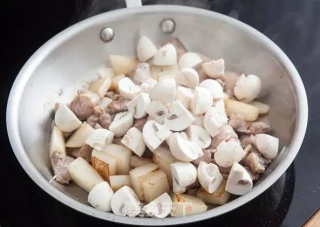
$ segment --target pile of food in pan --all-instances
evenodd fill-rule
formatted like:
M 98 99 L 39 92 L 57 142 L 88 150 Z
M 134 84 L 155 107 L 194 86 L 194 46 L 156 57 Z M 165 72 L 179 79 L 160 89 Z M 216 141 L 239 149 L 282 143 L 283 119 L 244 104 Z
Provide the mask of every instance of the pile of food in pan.
M 227 203 L 231 194 L 243 195 L 252 190 L 253 184 L 277 155 L 279 148 L 279 139 L 267 134 L 272 129 L 266 118 L 269 111 L 269 105 L 256 101 L 261 90 L 262 83 L 258 76 L 240 74 L 226 70 L 224 59 L 215 60 L 196 52 L 188 52 L 177 38 L 172 39 L 158 48 L 146 36 L 139 38 L 137 46 L 137 58 L 119 55 L 109 55 L 111 68 L 101 68 L 97 72 L 99 79 L 88 84 L 86 89 L 79 90 L 70 104 L 56 103 L 49 155 L 54 173 L 53 179 L 62 184 L 67 184 L 71 181 L 89 193 L 87 202 L 97 209 L 118 215 L 162 218 L 189 215 L 206 211 L 209 204 L 216 206 Z

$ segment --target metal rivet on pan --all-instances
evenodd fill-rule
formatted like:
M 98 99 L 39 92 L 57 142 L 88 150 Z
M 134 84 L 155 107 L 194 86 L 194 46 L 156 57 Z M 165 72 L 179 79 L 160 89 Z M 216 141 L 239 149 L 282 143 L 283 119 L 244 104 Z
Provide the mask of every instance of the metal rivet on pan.
M 100 39 L 105 42 L 109 42 L 113 40 L 114 36 L 114 32 L 113 29 L 109 28 L 105 28 L 101 30 L 100 35 Z
M 160 26 L 162 30 L 165 34 L 172 34 L 175 30 L 175 22 L 173 20 L 169 19 L 166 19 L 162 21 L 160 25 Z

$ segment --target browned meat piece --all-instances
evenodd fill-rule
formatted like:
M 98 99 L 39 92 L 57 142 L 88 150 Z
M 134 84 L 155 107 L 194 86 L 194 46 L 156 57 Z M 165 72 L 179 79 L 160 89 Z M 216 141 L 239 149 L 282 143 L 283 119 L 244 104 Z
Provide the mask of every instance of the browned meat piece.
M 122 97 L 123 96 L 118 95 L 114 95 L 113 98 L 114 101 L 109 104 L 107 111 L 110 114 L 115 114 L 121 112 L 127 111 L 127 103 L 131 100 L 127 100 Z
M 104 113 L 100 115 L 99 118 L 99 124 L 102 128 L 109 129 L 110 123 L 111 125 L 112 120 L 110 115 L 106 113 Z
M 95 109 L 94 114 L 90 116 L 87 120 L 87 122 L 91 127 L 96 128 L 102 128 L 109 129 L 109 127 L 112 121 L 111 116 L 103 111 L 103 110 L 96 108 Z
M 196 181 L 192 184 L 189 186 L 188 187 L 188 188 L 193 189 L 197 189 L 201 186 L 199 181 L 197 178 Z
M 251 150 L 252 148 L 252 146 L 253 145 L 249 144 L 243 149 L 245 153 L 246 156 Z
M 248 132 L 247 130 L 246 134 L 252 134 L 252 135 L 268 133 L 271 129 L 271 125 L 268 124 L 263 122 L 252 122 L 249 127 Z
M 87 162 L 90 162 L 91 159 L 91 155 L 93 148 L 92 148 L 88 145 L 84 145 L 83 147 L 70 149 L 70 154 L 71 156 L 76 158 L 80 157 L 84 158 Z
M 256 173 L 254 174 L 249 167 L 243 167 L 246 169 L 250 176 L 253 182 L 254 181 L 255 181 L 259 179 L 259 174 Z
M 106 97 L 111 98 L 112 99 L 115 94 L 116 93 L 112 91 L 108 91 L 105 96 Z
M 122 138 L 118 137 L 114 137 L 113 141 L 111 142 L 114 144 L 122 145 L 123 147 L 123 144 L 121 142 Z
M 98 122 L 98 118 L 99 119 L 97 116 L 93 115 L 92 114 L 89 118 L 88 116 L 87 122 L 91 127 L 95 128 L 95 126 Z
M 246 133 L 248 130 L 249 125 L 250 127 L 250 123 L 246 121 L 245 121 L 243 116 L 239 114 L 232 114 L 230 117 L 228 124 L 236 131 L 240 132 L 241 133 Z
M 103 128 L 100 124 L 96 123 L 94 127 L 94 129 L 102 129 Z
M 251 135 L 249 136 L 243 136 L 240 138 L 241 144 L 243 148 L 246 147 L 251 144 L 251 145 L 255 145 L 255 137 Z
M 222 176 L 224 180 L 227 180 L 229 175 L 230 174 L 221 173 Z
M 151 158 L 141 157 L 134 155 L 130 157 L 130 165 L 132 168 L 136 168 L 140 166 L 144 165 L 148 163 L 152 163 L 152 159 Z
M 181 41 L 177 38 L 173 38 L 171 39 L 162 45 L 163 47 L 166 44 L 170 43 L 171 44 L 176 48 L 177 54 L 177 58 L 180 59 L 180 58 L 183 54 L 187 52 L 186 48 L 184 46 Z
M 203 161 L 209 163 L 213 162 L 212 161 L 212 154 L 210 150 L 203 150 L 203 156 L 193 161 L 192 162 L 193 165 L 198 166 L 202 160 Z
M 98 104 L 100 99 L 96 94 L 92 93 L 84 93 L 78 92 L 78 94 L 75 98 L 70 104 L 70 108 L 74 113 L 81 121 L 85 120 L 92 115 L 94 111 L 94 107 Z
M 219 134 L 212 138 L 211 145 L 206 149 L 216 149 L 216 148 L 222 141 L 226 141 L 232 138 L 234 139 L 238 139 L 238 135 L 234 132 L 233 128 L 229 125 L 226 125 L 222 126 L 220 131 Z
M 141 131 L 142 132 L 144 126 L 147 121 L 148 116 L 147 118 L 147 116 L 144 117 L 139 119 L 135 119 L 133 126 L 134 127 L 135 127 Z
M 199 189 L 188 188 L 187 190 L 187 194 L 193 196 L 197 196 L 197 190 Z
M 55 179 L 58 182 L 62 184 L 68 184 L 71 179 L 71 177 L 67 169 L 68 166 L 74 159 L 70 157 L 64 155 L 58 152 L 54 152 L 51 156 L 50 159 L 53 169 L 55 176 L 54 180 Z
M 271 163 L 271 160 L 263 158 L 261 154 L 254 150 L 255 151 L 250 152 L 243 160 L 244 166 L 249 167 L 254 174 L 258 173 L 259 174 L 265 172 L 267 165 Z
M 150 158 L 154 157 L 153 156 L 153 152 L 151 152 L 147 147 L 144 153 L 143 152 L 143 157 Z

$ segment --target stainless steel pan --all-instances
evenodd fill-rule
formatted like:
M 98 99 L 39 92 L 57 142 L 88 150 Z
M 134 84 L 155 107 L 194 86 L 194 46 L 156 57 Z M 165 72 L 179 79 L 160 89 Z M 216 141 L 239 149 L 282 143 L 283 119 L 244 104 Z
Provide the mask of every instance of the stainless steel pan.
M 42 189 L 61 202 L 79 211 L 92 216 L 111 221 L 129 224 L 152 225 L 163 225 L 187 223 L 215 217 L 237 208 L 253 199 L 272 185 L 286 170 L 293 161 L 299 150 L 306 130 L 308 110 L 306 94 L 304 87 L 297 71 L 286 55 L 269 39 L 254 29 L 236 20 L 220 14 L 200 9 L 177 6 L 164 6 L 160 5 L 129 8 L 106 13 L 88 19 L 76 24 L 57 35 L 40 48 L 29 60 L 20 72 L 13 86 L 8 103 L 7 114 L 7 125 L 10 141 L 17 158 L 27 173 Z M 57 183 L 49 184 L 48 180 L 52 178 L 52 172 L 48 158 L 48 145 L 53 109 L 55 101 L 70 101 L 78 88 L 86 81 L 95 79 L 95 75 L 92 70 L 102 65 L 108 65 L 108 55 L 113 53 L 134 55 L 138 37 L 143 34 L 147 36 L 156 43 L 161 43 L 171 37 L 179 37 L 190 51 L 197 51 L 214 58 L 224 57 L 227 69 L 239 72 L 257 74 L 263 81 L 263 93 L 261 99 L 271 106 L 269 118 L 274 129 L 274 135 L 280 138 L 282 147 L 286 147 L 269 167 L 267 171 L 257 183 L 251 192 L 224 205 L 196 215 L 178 218 L 155 219 L 119 217 L 111 213 L 105 213 L 88 206 L 86 193 L 75 185 L 63 186 Z M 111 42 L 105 42 L 100 39 L 100 33 L 105 28 L 112 28 L 114 36 Z M 173 27 L 159 26 L 164 19 L 169 19 L 175 22 L 175 29 L 172 34 L 165 34 L 163 28 L 169 33 Z M 112 36 L 110 32 L 102 33 L 104 38 Z M 132 6 L 136 6 L 136 1 L 130 1 Z

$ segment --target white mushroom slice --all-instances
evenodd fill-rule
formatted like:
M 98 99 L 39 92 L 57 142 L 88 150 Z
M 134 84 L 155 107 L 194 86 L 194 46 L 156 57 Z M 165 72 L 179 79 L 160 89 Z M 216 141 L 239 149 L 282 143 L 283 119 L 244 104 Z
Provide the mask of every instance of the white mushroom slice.
M 202 81 L 199 86 L 207 89 L 211 94 L 214 100 L 218 100 L 223 99 L 224 95 L 222 86 L 215 80 L 211 79 L 207 79 L 203 81 Z
M 188 140 L 189 140 L 189 138 L 186 132 L 180 132 L 179 134 L 183 139 Z
M 157 52 L 158 51 L 156 47 L 152 42 L 152 41 L 145 36 L 142 36 L 139 40 L 137 46 L 137 55 L 140 62 L 144 62 L 148 60 L 154 56 Z
M 111 202 L 111 206 L 113 213 L 117 215 L 124 216 L 134 217 L 138 215 L 141 211 L 141 204 L 137 196 L 133 190 L 128 186 L 124 186 L 115 192 L 112 198 Z
M 68 140 L 66 144 L 66 147 L 73 148 L 77 148 L 86 145 L 86 140 L 94 131 L 94 130 L 87 122 L 83 122 L 83 123 L 80 128 L 77 129 L 71 136 Z
M 118 92 L 118 87 L 119 81 L 127 77 L 123 74 L 121 74 L 116 76 L 114 77 L 113 77 L 111 85 L 109 90 L 112 91 Z
M 195 119 L 195 120 L 192 125 L 194 125 L 204 128 L 203 121 L 204 115 L 194 115 Z
M 219 133 L 219 129 L 222 125 L 227 124 L 228 120 L 228 119 L 224 110 L 221 109 L 216 107 L 211 107 L 204 116 L 203 121 L 203 123 L 204 127 L 209 134 L 213 137 L 215 136 Z
M 221 110 L 226 111 L 225 107 L 225 103 L 223 99 L 219 99 L 221 100 L 215 101 L 213 102 L 213 106 L 217 107 L 215 108 L 220 108 Z
M 121 142 L 130 149 L 137 155 L 141 157 L 145 151 L 146 147 L 146 146 L 143 139 L 142 133 L 137 128 L 133 127 L 129 129 L 122 139 Z
M 145 83 L 152 85 L 154 85 L 157 81 L 151 77 L 150 63 L 140 63 L 135 70 L 133 77 L 133 82 L 138 85 L 142 85 L 140 84 Z
M 121 137 L 132 127 L 133 123 L 133 116 L 131 112 L 121 112 L 117 114 L 116 115 L 113 121 L 109 127 L 109 129 L 112 133 L 113 132 L 116 137 Z
M 79 157 L 69 164 L 67 168 L 72 180 L 80 187 L 86 191 L 89 192 L 98 184 L 103 181 L 103 179 L 95 169 L 86 161 L 81 157 Z
M 181 194 L 185 192 L 186 188 L 195 182 L 197 178 L 197 171 L 196 167 L 192 164 L 191 163 L 179 162 L 175 162 L 177 163 L 173 163 L 170 165 L 171 169 L 173 184 L 173 192 L 177 194 Z
M 203 63 L 202 65 L 203 71 L 204 69 L 205 74 L 214 79 L 223 77 L 225 68 L 225 64 L 223 59 L 219 59 L 217 60 L 213 60 L 209 62 Z
M 140 86 L 141 92 L 145 93 L 150 94 L 150 92 L 153 87 L 156 83 L 155 79 L 154 81 L 154 84 L 144 83 L 143 82 Z
M 172 155 L 177 159 L 181 161 L 188 162 L 190 162 L 195 160 L 198 158 L 203 156 L 203 153 L 200 147 L 192 142 L 189 141 L 184 139 L 179 135 L 177 135 L 172 138 L 169 145 Z
M 159 101 L 163 103 L 167 103 L 171 104 L 175 99 L 176 95 L 176 82 L 174 78 L 167 78 L 158 82 L 150 91 L 150 99 L 154 101 Z
M 153 64 L 159 66 L 165 66 L 177 64 L 177 53 L 175 47 L 171 44 L 166 44 L 166 45 L 159 49 L 153 58 Z
M 222 175 L 220 173 L 218 166 L 212 163 L 200 162 L 199 166 L 198 167 L 198 178 L 201 185 L 207 192 L 212 193 L 216 191 L 221 183 L 223 179 Z
M 146 123 L 143 128 L 143 138 L 145 142 L 145 143 L 150 150 L 153 151 L 158 147 L 159 147 L 164 140 L 169 137 L 172 133 L 168 128 L 166 125 L 161 125 L 159 124 L 155 121 L 151 120 Z
M 191 68 L 197 65 L 202 63 L 203 62 L 201 58 L 200 58 L 198 54 L 191 52 L 187 52 L 180 57 L 179 61 L 179 65 L 180 69 L 185 68 Z
M 167 107 L 165 105 L 158 101 L 151 101 L 147 107 L 146 111 L 149 115 L 149 117 L 151 116 L 157 123 L 162 124 L 164 123 L 164 120 L 167 115 L 169 111 Z
M 243 73 L 240 78 L 237 82 L 234 89 L 234 93 L 237 99 L 243 102 L 247 102 L 246 103 L 253 101 L 256 97 L 257 98 L 261 90 L 261 82 L 260 78 L 254 75 L 251 75 L 245 76 Z
M 95 129 L 91 135 L 87 138 L 85 142 L 90 146 L 95 149 L 99 151 L 101 151 L 104 147 L 107 144 L 111 143 L 114 137 L 114 133 L 106 129 Z
M 111 85 L 112 79 L 114 77 L 110 76 L 104 76 L 95 81 L 90 84 L 89 90 L 97 94 L 101 98 L 103 98 L 109 89 Z
M 209 91 L 205 88 L 201 87 L 196 87 L 191 103 L 191 108 L 194 115 L 201 115 L 207 112 L 213 104 L 213 100 L 211 95 Z
M 64 138 L 63 133 L 58 127 L 54 126 L 52 130 L 50 142 L 49 154 L 49 158 L 55 152 L 57 152 L 63 155 L 66 155 L 65 139 Z
M 123 74 L 128 75 L 136 68 L 139 62 L 136 58 L 128 57 L 130 56 L 116 55 L 110 55 L 109 57 L 113 69 L 117 75 Z
M 90 205 L 99 210 L 106 212 L 111 211 L 111 200 L 114 194 L 114 193 L 109 184 L 105 181 L 103 181 L 95 186 L 90 192 L 88 197 L 88 201 Z
M 156 80 L 159 81 L 160 81 L 165 78 L 175 78 L 179 73 L 180 72 L 178 64 L 174 64 L 176 65 L 165 66 L 161 66 L 151 65 L 151 69 L 150 67 L 151 73 L 151 77 Z
M 110 185 L 113 191 L 115 192 L 124 186 L 132 187 L 131 180 L 129 175 L 114 175 L 116 176 L 111 176 L 109 177 Z
M 134 99 L 127 103 L 127 107 L 129 111 L 134 115 L 132 116 L 136 119 L 139 119 L 145 116 L 146 116 L 147 112 L 146 111 L 147 107 L 151 101 L 148 94 L 144 93 L 140 93 L 139 95 L 134 98 Z
M 188 109 L 189 109 L 190 105 L 191 105 L 191 101 L 193 97 L 193 90 L 180 86 L 178 86 L 176 94 L 176 100 L 180 101 L 185 108 Z
M 232 167 L 227 180 L 226 189 L 224 189 L 232 194 L 239 195 L 243 195 L 247 193 L 252 189 L 253 185 L 252 180 L 249 174 L 245 168 L 236 162 L 235 162 Z
M 61 104 L 58 110 L 56 111 L 55 116 L 55 123 L 60 130 L 64 132 L 71 132 L 75 130 L 80 127 L 82 123 L 70 109 L 65 104 Z
M 164 122 L 165 124 L 170 130 L 175 131 L 181 131 L 185 129 L 191 125 L 195 120 L 195 119 L 191 113 L 182 105 L 180 101 L 177 100 L 173 102 L 173 103 L 169 108 L 169 114 L 165 117 Z
M 210 136 L 204 128 L 195 125 L 191 125 L 187 128 L 186 132 L 189 140 L 194 143 L 198 145 L 200 148 L 204 149 L 208 147 L 211 143 L 211 138 Z
M 141 89 L 132 82 L 130 78 L 126 77 L 119 81 L 118 87 L 120 95 L 125 99 L 127 99 L 131 100 L 135 98 L 141 91 Z
M 275 137 L 265 134 L 257 134 L 255 137 L 256 141 L 256 145 L 258 149 L 263 155 L 265 158 L 269 159 L 273 159 L 277 156 L 279 148 L 279 139 Z
M 199 76 L 197 72 L 197 71 L 192 68 L 182 68 L 179 74 L 175 77 L 177 83 L 181 85 L 186 86 L 186 87 L 194 89 L 195 87 L 199 85 Z
M 164 193 L 158 197 L 154 200 L 149 203 L 143 207 L 143 211 L 149 216 L 152 217 L 163 218 L 167 217 L 170 213 L 172 209 L 172 202 L 171 198 L 168 193 Z
M 218 145 L 217 150 L 214 155 L 214 158 L 216 162 L 219 166 L 227 168 L 232 166 L 235 162 L 239 162 L 240 161 L 244 158 L 245 154 L 244 150 L 243 150 L 239 141 L 235 140 L 228 140 L 227 142 L 223 141 Z
M 200 199 L 194 196 L 183 194 L 179 195 L 174 193 L 173 196 L 173 208 L 171 214 L 172 217 L 182 217 L 199 213 L 205 212 L 208 208 L 204 202 Z
M 99 107 L 102 109 L 107 109 L 108 107 L 113 101 L 112 99 L 107 97 L 103 97 L 100 102 Z

